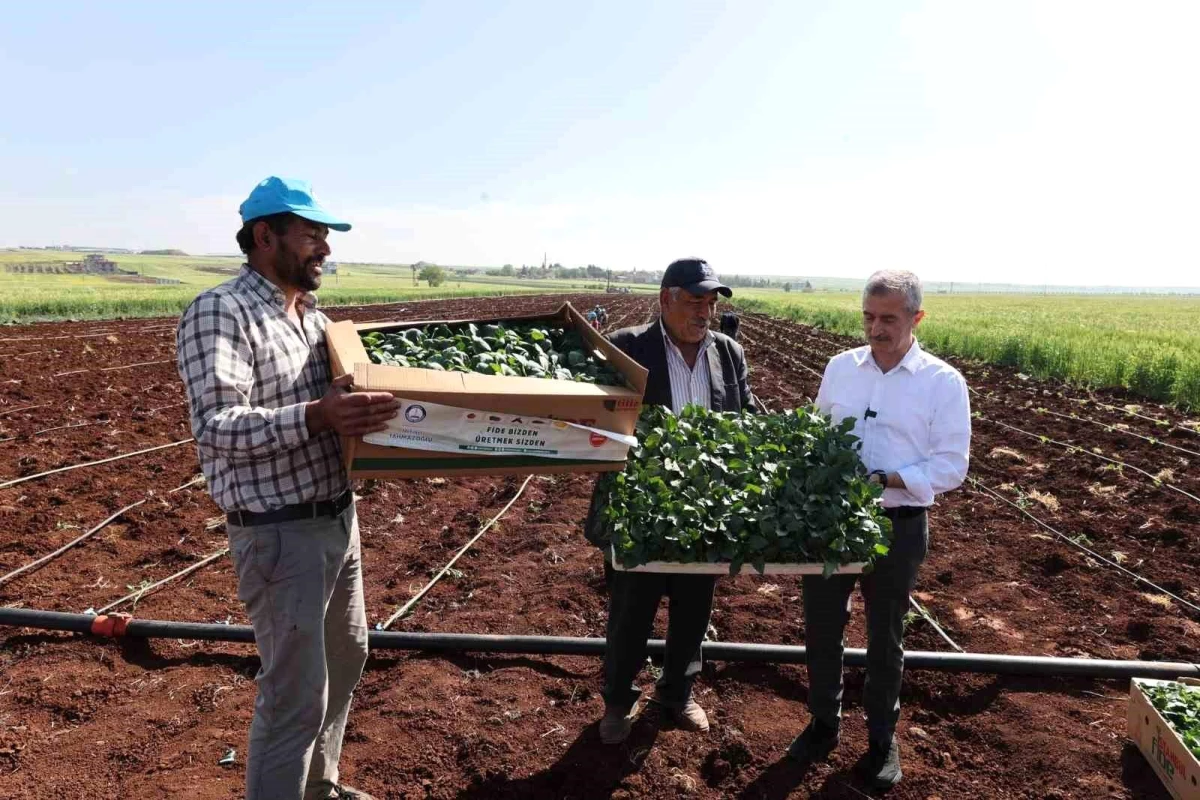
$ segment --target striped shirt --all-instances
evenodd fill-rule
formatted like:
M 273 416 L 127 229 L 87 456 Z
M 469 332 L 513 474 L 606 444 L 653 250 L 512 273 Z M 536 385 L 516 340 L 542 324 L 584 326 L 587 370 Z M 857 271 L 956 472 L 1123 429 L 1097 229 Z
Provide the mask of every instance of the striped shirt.
M 181 316 L 177 332 L 177 367 L 187 391 L 191 423 L 202 470 L 215 503 L 224 510 L 262 512 L 297 503 L 333 499 L 348 488 L 338 437 L 331 430 L 310 437 L 305 419 L 305 403 L 320 399 L 330 386 L 330 368 L 325 332 L 328 319 L 316 307 L 316 297 L 307 293 L 301 298 L 302 323 L 297 324 L 286 315 L 284 292 L 246 264 L 237 277 L 199 295 Z
M 707 332 L 705 338 L 700 344 L 694 367 L 689 367 L 682 353 L 667 332 L 664 324 L 662 328 L 671 388 L 672 412 L 679 415 L 685 405 L 692 404 L 699 405 L 706 409 L 711 409 L 711 396 L 710 371 L 706 351 L 713 343 L 715 339 L 711 332 Z

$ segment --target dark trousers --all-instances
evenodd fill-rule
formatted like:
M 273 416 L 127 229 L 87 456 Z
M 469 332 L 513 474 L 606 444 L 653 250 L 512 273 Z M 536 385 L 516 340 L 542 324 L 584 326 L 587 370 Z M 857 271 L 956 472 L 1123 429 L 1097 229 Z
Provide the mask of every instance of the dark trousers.
M 844 630 L 849 617 L 853 588 L 858 581 L 866 606 L 868 646 L 864 703 L 870 738 L 875 741 L 890 741 L 899 718 L 904 655 L 903 647 L 904 619 L 909 607 L 909 595 L 928 549 L 927 513 L 906 517 L 889 510 L 893 525 L 894 539 L 888 555 L 876 562 L 874 571 L 865 575 L 806 576 L 803 580 L 803 592 L 809 684 L 809 707 L 813 717 L 835 728 L 840 722 L 843 679 Z
M 605 684 L 602 692 L 606 706 L 629 709 L 639 700 L 641 692 L 634 682 L 646 659 L 648 642 L 657 610 L 664 594 L 669 598 L 667 635 L 662 675 L 657 684 L 658 696 L 666 706 L 681 708 L 690 697 L 693 681 L 702 668 L 701 645 L 708 627 L 712 607 L 716 576 L 624 572 L 615 570 L 606 561 L 605 572 L 609 596 L 605 657 Z

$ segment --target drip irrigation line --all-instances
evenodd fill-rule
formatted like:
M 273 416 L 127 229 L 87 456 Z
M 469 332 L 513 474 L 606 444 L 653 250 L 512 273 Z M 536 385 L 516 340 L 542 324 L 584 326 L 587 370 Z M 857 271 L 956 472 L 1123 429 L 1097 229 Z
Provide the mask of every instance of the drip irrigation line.
M 111 367 L 92 369 L 88 368 L 56 373 L 49 377 L 57 378 L 86 373 L 91 372 L 97 372 L 101 373 L 135 368 L 152 365 L 158 365 L 170 363 L 175 363 L 175 359 L 162 360 L 136 363 Z M 42 375 L 37 377 L 45 378 L 47 376 Z
M 1034 409 L 1035 414 L 1046 414 L 1068 420 L 1084 422 L 1103 428 L 1108 431 L 1122 433 L 1151 443 L 1183 452 L 1193 456 L 1200 457 L 1200 452 L 1175 445 L 1156 438 L 1147 436 L 1109 424 L 1074 414 L 1065 414 L 1044 408 Z
M 911 604 L 919 613 L 950 646 L 957 652 L 961 653 L 966 652 L 952 640 L 939 625 L 929 612 L 924 608 L 910 595 L 909 599 Z
M 48 563 L 89 538 L 130 510 L 145 503 L 147 499 L 143 499 L 122 508 L 85 533 L 54 551 L 42 557 L 0 577 L 0 586 L 8 582 L 22 574 L 33 571 Z
M 41 404 L 31 405 L 10 409 L 4 409 L 0 410 L 0 416 L 45 407 L 52 405 L 49 403 L 43 403 Z
M 116 334 L 117 330 L 81 335 L 66 335 L 46 337 L 20 337 L 0 339 L 0 342 L 39 341 L 44 341 L 92 338 Z M 145 331 L 138 331 L 140 333 Z
M 30 481 L 51 475 L 73 470 L 105 464 L 128 458 L 174 447 L 194 442 L 194 438 L 184 440 L 95 461 L 63 467 L 0 483 L 0 489 L 4 489 Z
M 1081 404 L 1091 403 L 1097 406 L 1153 422 L 1160 426 L 1172 427 L 1179 430 L 1185 431 L 1194 435 L 1200 436 L 1200 430 L 1194 429 L 1188 426 L 1177 424 L 1168 419 L 1144 415 L 1125 408 L 1104 403 L 1093 398 L 1076 400 Z
M 1194 611 L 1200 612 L 1200 606 L 1192 603 L 1156 584 L 1116 562 L 1101 555 L 1095 551 L 1081 544 L 1047 524 L 1017 504 L 982 483 L 973 477 L 968 476 L 967 480 L 995 498 L 1015 508 L 1035 523 L 1092 558 L 1116 569 L 1134 579 L 1136 583 L 1142 583 L 1176 601 Z
M 1059 441 L 1045 436 L 1027 431 L 1008 424 L 979 415 L 976 418 L 1005 428 L 1064 448 L 1071 452 L 1078 452 L 1116 465 L 1122 468 L 1127 468 L 1146 476 L 1157 486 L 1161 486 L 1172 490 L 1195 502 L 1200 504 L 1200 498 L 1172 484 L 1162 480 L 1145 470 L 1127 463 L 1093 452 L 1081 446 Z
M 134 368 L 143 366 L 164 364 L 169 363 L 174 363 L 176 359 L 168 359 L 162 360 L 136 363 L 114 367 L 102 368 L 96 371 L 103 372 L 114 371 Z
M 1181 451 L 1190 455 L 1200 457 L 1200 452 L 1195 451 L 1172 444 L 1159 439 L 1121 428 L 1116 425 L 1073 413 L 1065 414 L 1042 407 L 1031 409 L 1034 414 L 1040 415 L 1044 414 L 1072 421 L 1085 422 L 1115 433 L 1120 433 L 1135 437 L 1154 444 Z M 977 396 L 992 402 L 1004 402 L 996 399 L 992 393 L 986 393 L 968 385 L 968 391 Z M 1075 402 L 1086 404 L 1087 400 L 1075 400 Z M 1187 430 L 1185 427 L 1176 429 Z
M 910 651 L 905 653 L 905 669 L 1001 675 L 1067 676 L 1112 679 L 1117 678 L 1146 677 L 1176 680 L 1182 677 L 1200 677 L 1200 665 L 1183 662 L 1093 659 L 977 653 Z M 28 609 L 0 608 L 0 625 L 130 638 L 160 638 L 253 643 L 255 638 L 251 626 L 136 619 L 119 614 L 105 617 Z M 601 638 L 382 631 L 375 630 L 368 633 L 370 649 L 409 650 L 439 653 L 481 652 L 541 655 L 603 656 L 607 642 Z M 755 663 L 806 663 L 808 651 L 802 646 L 744 643 L 703 642 L 703 655 L 710 660 Z M 866 651 L 861 648 L 846 648 L 843 662 L 850 667 L 866 667 Z M 660 655 L 666 650 L 662 638 L 647 641 L 647 654 Z
M 225 548 L 204 558 L 200 561 L 168 577 L 137 590 L 97 610 L 96 614 L 101 615 L 130 601 L 134 601 L 134 608 L 141 598 L 152 593 L 164 585 L 175 580 L 186 576 L 202 568 L 228 553 L 229 549 Z
M 205 476 L 200 475 L 188 482 L 169 491 L 167 494 L 173 494 L 189 487 L 205 481 Z
M 502 517 L 522 494 L 534 475 L 528 475 L 515 494 L 499 513 L 478 531 L 422 589 L 394 613 L 384 622 L 377 625 L 376 630 L 384 631 L 396 621 L 408 613 L 439 580 L 450 570 L 460 557 Z
M 29 439 L 43 434 L 55 431 L 82 427 L 94 425 L 103 425 L 110 424 L 110 420 L 101 420 L 62 425 L 40 430 L 24 436 L 16 436 L 0 439 L 0 443 L 17 440 L 23 438 Z

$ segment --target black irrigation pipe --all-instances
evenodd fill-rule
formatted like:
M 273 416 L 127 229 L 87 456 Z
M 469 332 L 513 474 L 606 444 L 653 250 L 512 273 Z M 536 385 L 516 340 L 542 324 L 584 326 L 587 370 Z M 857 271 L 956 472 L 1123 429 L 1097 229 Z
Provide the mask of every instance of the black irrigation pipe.
M 1136 677 L 1165 678 L 1200 677 L 1200 664 L 1170 662 L 1000 655 L 996 654 L 912 651 L 905 654 L 905 668 L 1002 675 L 1037 675 L 1118 679 Z M 254 642 L 253 630 L 248 626 L 133 619 L 24 609 L 0 608 L 0 625 L 137 638 L 166 638 L 234 642 Z M 598 638 L 369 631 L 369 644 L 372 649 L 409 650 L 428 652 L 482 652 L 539 655 L 603 656 L 606 640 Z M 806 647 L 748 643 L 705 642 L 703 655 L 715 661 L 758 663 L 806 663 Z M 846 648 L 845 664 L 857 667 L 866 666 L 865 649 Z M 655 639 L 649 641 L 649 653 L 664 653 L 664 641 Z

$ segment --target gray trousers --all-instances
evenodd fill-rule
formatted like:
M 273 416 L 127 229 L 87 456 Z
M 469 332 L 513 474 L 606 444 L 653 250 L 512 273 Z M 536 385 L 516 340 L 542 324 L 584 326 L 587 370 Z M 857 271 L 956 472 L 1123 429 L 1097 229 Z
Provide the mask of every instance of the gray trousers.
M 604 660 L 605 682 L 602 694 L 608 707 L 630 709 L 641 696 L 641 690 L 633 683 L 646 661 L 648 639 L 652 633 L 654 619 L 663 596 L 669 597 L 666 649 L 661 677 L 657 683 L 658 697 L 669 707 L 681 709 L 691 695 L 692 684 L 702 668 L 701 645 L 708 627 L 712 607 L 716 576 L 624 572 L 613 569 L 606 560 L 605 571 L 609 595 L 609 609 Z
M 247 761 L 246 800 L 329 798 L 338 780 L 338 764 L 351 698 L 366 661 L 368 634 L 362 583 L 359 531 L 353 503 L 338 517 L 245 527 L 228 524 L 231 552 L 238 579 L 238 595 L 250 617 L 261 659 Z
M 834 728 L 840 724 L 843 677 L 844 630 L 849 617 L 854 586 L 859 581 L 866 608 L 868 645 L 864 705 L 870 738 L 874 741 L 890 741 L 899 718 L 904 655 L 903 645 L 904 619 L 909 607 L 909 595 L 928 549 L 927 513 L 905 518 L 889 513 L 893 523 L 894 540 L 888 555 L 877 561 L 873 572 L 866 575 L 805 576 L 803 580 L 803 592 L 809 685 L 809 707 L 813 717 Z

